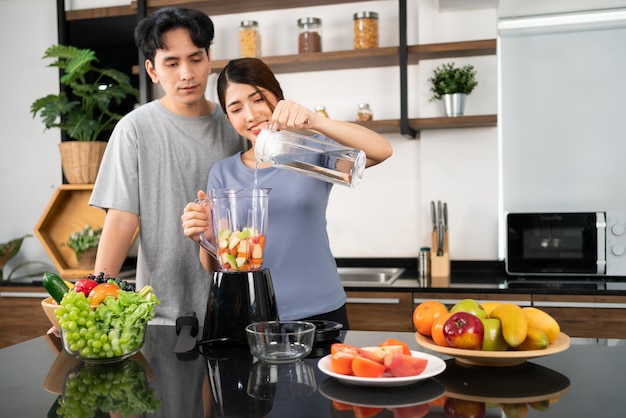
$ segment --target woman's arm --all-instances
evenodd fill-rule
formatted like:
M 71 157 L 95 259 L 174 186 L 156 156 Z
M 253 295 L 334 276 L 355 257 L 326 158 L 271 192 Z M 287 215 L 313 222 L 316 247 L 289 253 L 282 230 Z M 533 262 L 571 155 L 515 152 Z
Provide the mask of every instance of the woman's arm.
M 277 103 L 272 118 L 272 122 L 277 122 L 281 127 L 312 130 L 348 147 L 363 150 L 367 156 L 366 167 L 372 166 L 381 163 L 392 155 L 393 150 L 388 141 L 381 135 L 359 124 L 326 118 L 290 100 L 284 100 Z

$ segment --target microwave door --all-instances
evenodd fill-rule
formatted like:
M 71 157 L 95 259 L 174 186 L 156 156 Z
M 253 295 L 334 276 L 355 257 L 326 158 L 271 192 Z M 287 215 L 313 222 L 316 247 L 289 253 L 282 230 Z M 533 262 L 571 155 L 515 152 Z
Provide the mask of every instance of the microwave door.
M 506 266 L 508 274 L 527 275 L 592 275 L 603 274 L 605 261 L 602 228 L 597 227 L 603 223 L 603 214 L 592 212 L 585 213 L 516 213 L 507 215 L 507 231 L 508 229 Z

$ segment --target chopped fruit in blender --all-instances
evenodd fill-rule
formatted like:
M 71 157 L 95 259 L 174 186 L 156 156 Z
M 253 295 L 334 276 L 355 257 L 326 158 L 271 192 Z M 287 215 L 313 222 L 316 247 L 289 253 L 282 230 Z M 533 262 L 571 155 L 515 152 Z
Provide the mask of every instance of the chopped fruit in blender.
M 265 241 L 265 236 L 261 234 L 254 228 L 243 228 L 242 231 L 231 231 L 228 229 L 221 230 L 218 235 L 218 252 L 223 270 L 252 270 L 261 268 L 263 260 L 263 249 Z

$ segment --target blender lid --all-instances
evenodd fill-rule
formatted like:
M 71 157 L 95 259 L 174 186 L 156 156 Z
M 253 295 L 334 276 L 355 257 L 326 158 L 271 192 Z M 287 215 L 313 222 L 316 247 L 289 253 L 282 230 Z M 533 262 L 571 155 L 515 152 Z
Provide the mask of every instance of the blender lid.
M 315 337 L 314 342 L 318 342 L 327 341 L 335 339 L 340 335 L 340 331 L 343 327 L 343 324 L 337 322 L 324 320 L 313 320 L 307 321 L 312 323 L 316 326 Z

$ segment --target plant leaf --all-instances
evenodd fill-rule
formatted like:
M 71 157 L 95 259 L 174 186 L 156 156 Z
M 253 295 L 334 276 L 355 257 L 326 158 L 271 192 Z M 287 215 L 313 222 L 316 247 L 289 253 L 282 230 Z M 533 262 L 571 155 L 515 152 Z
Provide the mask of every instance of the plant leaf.
M 0 244 L 0 268 L 4 268 L 7 262 L 12 258 L 18 253 L 20 249 L 24 239 L 28 237 L 32 237 L 32 234 L 27 234 L 22 237 L 12 240 L 6 243 Z

